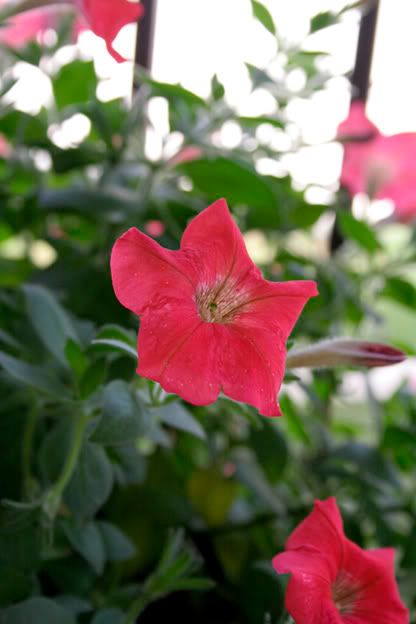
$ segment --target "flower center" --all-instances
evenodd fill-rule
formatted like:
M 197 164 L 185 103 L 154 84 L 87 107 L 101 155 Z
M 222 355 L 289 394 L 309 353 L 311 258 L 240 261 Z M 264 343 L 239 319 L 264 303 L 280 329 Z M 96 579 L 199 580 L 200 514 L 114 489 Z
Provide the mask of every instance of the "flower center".
M 239 310 L 246 300 L 244 293 L 236 291 L 233 287 L 228 287 L 226 283 L 221 283 L 214 286 L 206 287 L 201 287 L 196 294 L 196 302 L 198 310 L 200 316 L 205 322 L 225 324 L 231 322 Z
M 335 605 L 342 616 L 343 615 L 352 615 L 354 612 L 356 603 L 359 596 L 359 588 L 351 575 L 344 570 L 341 570 L 338 574 L 336 579 L 332 587 L 332 595 Z

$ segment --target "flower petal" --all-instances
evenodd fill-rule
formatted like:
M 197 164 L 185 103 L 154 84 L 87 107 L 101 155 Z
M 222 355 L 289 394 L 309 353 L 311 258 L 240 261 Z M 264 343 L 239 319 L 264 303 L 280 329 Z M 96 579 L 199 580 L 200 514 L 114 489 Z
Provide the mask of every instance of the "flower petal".
M 301 548 L 301 549 L 285 552 L 278 555 L 273 559 L 273 566 L 279 574 L 290 573 L 291 577 L 286 591 L 285 602 L 286 608 L 297 624 L 342 624 L 342 620 L 332 600 L 330 580 L 331 574 L 327 561 L 316 548 Z
M 158 381 L 167 392 L 175 393 L 190 403 L 197 405 L 205 405 L 214 402 L 220 392 L 220 381 L 218 365 L 220 344 L 216 335 L 218 330 L 217 325 L 205 323 L 200 319 L 193 302 L 185 303 L 169 299 L 161 309 L 147 309 L 141 319 L 138 341 L 139 365 L 137 371 L 142 376 Z
M 221 373 L 222 387 L 224 394 L 237 401 L 246 402 L 256 407 L 262 415 L 273 417 L 282 415 L 277 400 L 277 393 L 283 379 L 284 369 L 285 347 L 272 341 L 273 336 L 263 329 L 249 328 L 239 324 L 232 323 L 224 327 L 224 356 L 221 361 Z
M 137 2 L 131 2 L 128 0 L 75 0 L 75 3 L 80 6 L 93 32 L 104 39 L 108 50 L 116 61 L 121 62 L 125 60 L 113 47 L 112 44 L 118 33 L 124 25 L 137 21 L 143 14 L 144 9 L 142 4 Z
M 222 387 L 225 394 L 234 400 L 246 402 L 257 407 L 261 414 L 272 417 L 282 415 L 276 398 L 285 372 L 286 341 L 302 309 L 310 296 L 317 294 L 316 283 L 307 281 L 300 282 L 274 283 L 252 277 L 241 282 L 241 288 L 249 290 L 248 301 L 238 309 L 232 322 L 225 325 L 227 338 L 225 349 L 226 357 L 222 361 Z
M 177 300 L 181 297 L 188 300 L 192 299 L 194 291 L 193 284 L 187 272 L 187 261 L 180 252 L 164 249 L 156 242 L 135 228 L 131 228 L 120 237 L 114 245 L 111 257 L 111 269 L 113 285 L 116 296 L 122 305 L 139 315 L 149 306 L 156 308 L 164 305 L 166 299 L 170 297 Z
M 354 611 L 350 618 L 345 617 L 345 621 L 351 624 L 408 624 L 409 618 L 408 611 L 401 601 L 394 575 L 394 549 L 381 549 L 369 551 L 364 551 L 351 541 L 346 539 L 344 545 L 344 552 L 343 569 L 353 578 L 359 589 L 354 607 Z
M 312 512 L 300 523 L 290 536 L 285 547 L 290 550 L 310 546 L 315 548 L 321 552 L 326 558 L 330 566 L 333 581 L 335 579 L 338 571 L 342 563 L 344 554 L 344 542 L 347 541 L 344 534 L 342 518 L 338 509 L 335 498 L 331 497 L 324 501 L 315 501 L 314 508 Z
M 181 249 L 192 258 L 198 278 L 199 284 L 209 286 L 219 282 L 227 283 L 232 282 L 244 275 L 253 274 L 261 277 L 261 272 L 253 263 L 248 255 L 242 235 L 231 216 L 225 200 L 220 199 L 204 210 L 190 222 L 184 232 L 181 242 Z

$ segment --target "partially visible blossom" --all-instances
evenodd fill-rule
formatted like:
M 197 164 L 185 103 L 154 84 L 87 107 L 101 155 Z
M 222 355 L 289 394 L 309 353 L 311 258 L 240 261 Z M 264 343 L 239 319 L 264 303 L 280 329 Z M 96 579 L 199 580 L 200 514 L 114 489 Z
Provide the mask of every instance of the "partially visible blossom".
M 159 220 L 149 220 L 144 224 L 144 228 L 147 233 L 148 234 L 154 238 L 157 238 L 163 235 L 165 231 L 165 226 L 163 222 Z
M 367 341 L 344 338 L 339 338 L 321 341 L 303 349 L 293 350 L 289 352 L 286 364 L 288 368 L 313 367 L 356 366 L 363 366 L 369 368 L 385 366 L 400 363 L 406 359 L 406 355 L 401 351 L 395 348 L 385 344 Z
M 8 158 L 11 152 L 11 147 L 9 143 L 5 137 L 1 134 L 0 135 L 0 157 L 3 158 Z
M 365 193 L 376 199 L 389 199 L 393 201 L 395 206 L 395 213 L 398 219 L 404 222 L 412 221 L 416 216 L 416 133 L 402 133 L 390 136 L 384 136 L 365 116 L 364 106 L 363 102 L 353 102 L 349 116 L 339 127 L 337 136 L 344 144 L 344 158 L 341 176 L 341 183 L 349 192 L 353 196 L 359 193 Z
M 0 42 L 12 48 L 19 48 L 31 41 L 36 39 L 40 35 L 48 29 L 54 26 L 53 13 L 50 8 L 42 8 L 26 12 L 9 19 L 6 25 L 2 25 L 0 29 Z
M 141 3 L 128 0 L 72 0 L 82 13 L 92 31 L 98 36 L 104 39 L 109 52 L 117 62 L 121 62 L 125 60 L 113 47 L 113 42 L 121 28 L 130 23 L 136 22 L 144 13 L 143 5 Z
M 218 200 L 191 221 L 184 232 L 179 251 L 161 248 L 156 242 L 135 228 L 129 230 L 118 239 L 113 248 L 111 262 L 113 286 L 119 302 L 141 318 L 138 338 L 139 374 L 160 383 L 167 392 L 176 393 L 191 404 L 206 405 L 215 401 L 221 391 L 232 399 L 255 405 L 264 416 L 281 416 L 277 396 L 285 371 L 286 341 L 304 306 L 310 297 L 317 295 L 316 283 L 309 281 L 294 281 L 282 283 L 266 281 L 248 256 L 242 235 L 231 217 L 225 200 Z
M 315 501 L 314 509 L 307 517 L 293 532 L 288 539 L 285 552 L 277 555 L 273 560 L 273 566 L 279 574 L 291 574 L 286 591 L 285 604 L 287 610 L 297 624 L 409 624 L 409 613 L 400 598 L 394 574 L 394 550 L 390 548 L 363 550 L 345 536 L 341 516 L 334 498 L 330 498 L 325 501 Z
M 11 24 L 4 29 L 7 39 L 0 39 L 5 43 L 16 47 L 24 44 L 27 40 L 35 38 L 38 33 L 54 25 L 55 21 L 50 22 L 51 16 L 55 16 L 54 9 L 48 5 L 74 5 L 81 14 L 81 22 L 77 22 L 75 29 L 75 35 L 86 27 L 90 28 L 96 35 L 104 39 L 109 52 L 117 62 L 121 62 L 125 60 L 113 47 L 114 40 L 123 26 L 137 21 L 144 13 L 143 4 L 130 0 L 52 0 L 21 0 L 15 3 L 15 16 L 7 20 Z M 1 5 L 6 6 L 6 0 L 2 1 Z
M 363 141 L 374 138 L 380 134 L 378 129 L 366 116 L 364 102 L 356 100 L 357 101 L 352 102 L 348 116 L 338 127 L 337 138 L 343 141 L 354 140 L 361 140 Z
M 167 161 L 167 164 L 171 166 L 176 166 L 183 163 L 195 160 L 201 158 L 203 153 L 201 148 L 197 146 L 192 145 L 188 145 L 182 148 Z

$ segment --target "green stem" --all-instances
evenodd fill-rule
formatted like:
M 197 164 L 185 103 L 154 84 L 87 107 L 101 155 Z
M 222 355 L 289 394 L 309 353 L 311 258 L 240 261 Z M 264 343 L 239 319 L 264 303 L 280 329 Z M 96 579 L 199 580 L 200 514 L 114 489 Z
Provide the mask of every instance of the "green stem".
M 23 434 L 22 445 L 22 462 L 23 484 L 23 493 L 25 498 L 30 498 L 32 486 L 31 468 L 32 458 L 33 439 L 37 424 L 39 411 L 36 399 L 29 413 Z
M 125 617 L 123 624 L 134 624 L 139 616 L 144 610 L 151 601 L 147 595 L 143 594 L 134 601 L 131 606 Z
M 82 447 L 85 430 L 88 422 L 88 416 L 84 412 L 80 411 L 76 418 L 74 425 L 72 438 L 70 448 L 67 456 L 60 476 L 48 493 L 45 500 L 44 508 L 48 516 L 53 520 L 57 513 L 61 502 L 62 496 L 66 488 L 72 477 L 77 464 Z

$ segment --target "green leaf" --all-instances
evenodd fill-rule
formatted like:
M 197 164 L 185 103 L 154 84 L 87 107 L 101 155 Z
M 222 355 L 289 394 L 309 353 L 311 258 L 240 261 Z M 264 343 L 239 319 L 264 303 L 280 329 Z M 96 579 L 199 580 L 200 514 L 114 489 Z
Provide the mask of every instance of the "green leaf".
M 416 288 L 409 282 L 399 277 L 390 277 L 385 280 L 385 285 L 380 294 L 380 295 L 393 300 L 407 307 L 413 311 L 416 309 Z
M 125 621 L 125 617 L 122 611 L 118 609 L 102 609 L 96 613 L 91 621 L 91 624 L 121 624 Z
M 10 376 L 18 382 L 41 391 L 56 399 L 68 399 L 70 395 L 66 388 L 62 385 L 60 381 L 41 368 L 17 359 L 1 351 L 0 352 L 0 364 Z
M 91 603 L 87 600 L 75 595 L 68 593 L 62 594 L 54 598 L 57 603 L 69 612 L 76 616 L 91 612 L 92 608 Z
M 113 472 L 112 467 L 102 447 L 96 444 L 90 442 L 86 442 L 83 447 L 76 468 L 69 484 L 66 489 L 64 497 L 67 504 L 76 517 L 82 520 L 92 517 L 105 502 L 110 495 L 113 483 Z
M 9 561 L 6 563 L 0 561 L 0 576 L 1 580 L 0 589 L 0 607 L 6 606 L 24 599 L 28 595 L 30 595 L 33 589 L 33 583 L 30 575 L 19 570 L 13 569 Z M 1 610 L 0 612 L 0 622 L 1 620 Z
M 199 159 L 191 162 L 183 163 L 180 167 L 191 179 L 196 187 L 211 199 L 217 199 L 221 197 L 226 197 L 230 204 L 242 203 L 254 208 L 267 208 L 276 206 L 276 198 L 266 178 L 260 175 L 249 165 L 226 158 L 215 158 L 213 159 Z
M 79 340 L 74 327 L 65 311 L 60 305 L 50 291 L 40 286 L 34 285 L 24 285 L 23 290 L 26 300 L 27 314 L 38 336 L 45 346 L 56 359 L 67 368 L 68 364 L 66 357 L 65 352 L 67 341 L 72 339 L 76 344 Z
M 372 253 L 382 248 L 380 242 L 379 242 L 373 229 L 364 222 L 356 219 L 350 214 L 345 212 L 340 212 L 336 215 L 339 221 L 340 227 L 345 237 L 353 240 L 361 247 L 371 253 Z
M 161 407 L 157 408 L 157 414 L 163 423 L 172 427 L 189 433 L 205 441 L 206 437 L 205 432 L 198 421 L 193 416 L 183 405 L 177 402 L 171 402 Z
M 52 600 L 41 597 L 34 597 L 0 611 L 0 624 L 76 624 L 72 615 Z
M 137 346 L 137 340 L 136 333 L 125 329 L 125 328 L 115 324 L 108 324 L 101 327 L 97 333 L 96 338 L 97 340 L 108 339 L 119 341 L 127 344 L 131 347 L 135 349 Z
M 288 451 L 285 439 L 279 429 L 267 421 L 264 421 L 262 429 L 252 429 L 250 437 L 250 444 L 255 452 L 259 462 L 268 478 L 269 482 L 274 482 L 281 478 L 283 472 L 288 460 Z
M 83 103 L 95 98 L 95 92 L 97 84 L 93 61 L 87 61 L 75 60 L 63 66 L 58 73 L 52 80 L 53 90 L 57 107 L 60 109 L 70 105 Z
M 269 115 L 262 115 L 254 117 L 248 116 L 238 116 L 236 120 L 244 127 L 252 128 L 256 128 L 261 125 L 267 124 L 279 129 L 284 128 L 284 122 L 281 118 Z
M 114 339 L 106 338 L 100 338 L 92 341 L 91 345 L 101 345 L 108 348 L 108 350 L 121 352 L 131 357 L 137 362 L 138 357 L 137 350 L 124 341 Z
M 300 202 L 293 206 L 288 214 L 288 218 L 292 220 L 294 224 L 297 228 L 307 229 L 316 223 L 316 222 L 322 215 L 322 214 L 328 210 L 328 206 L 324 205 L 310 204 L 304 201 L 298 201 Z
M 106 362 L 100 358 L 94 362 L 86 369 L 79 382 L 79 391 L 81 399 L 86 399 L 99 389 L 104 381 L 106 375 L 107 367 Z
M 81 214 L 91 214 L 95 216 L 110 218 L 118 222 L 126 215 L 133 214 L 137 214 L 140 210 L 139 199 L 137 193 L 129 189 L 116 186 L 108 186 L 100 188 L 89 188 L 72 186 L 64 189 L 54 189 L 52 188 L 40 190 L 39 195 L 39 200 L 40 206 L 49 212 L 65 212 Z
M 252 7 L 254 16 L 258 19 L 261 23 L 272 35 L 276 35 L 276 28 L 272 17 L 270 13 L 266 7 L 262 4 L 256 0 L 252 0 Z
M 124 561 L 132 558 L 135 554 L 136 550 L 134 545 L 130 539 L 117 527 L 109 522 L 99 521 L 96 525 L 101 534 L 107 559 L 110 561 Z
M 4 115 L 0 116 L 0 123 L 2 134 L 12 141 L 14 145 L 23 144 L 40 147 L 48 147 L 50 143 L 47 134 L 47 112 L 43 108 L 40 113 L 35 116 L 16 110 L 8 110 Z
M 120 380 L 116 380 L 109 383 L 104 389 L 102 401 L 103 409 L 102 416 L 92 436 L 93 441 L 103 444 L 110 445 L 114 445 L 121 444 L 136 440 L 144 431 L 145 417 L 144 409 L 135 396 L 127 383 Z
M 92 145 L 89 142 L 85 142 L 77 147 L 65 149 L 52 145 L 49 150 L 52 160 L 54 172 L 61 174 L 66 173 L 75 169 L 79 169 L 94 164 L 101 163 L 107 159 L 108 155 L 106 151 L 100 146 Z
M 225 94 L 225 90 L 223 85 L 219 80 L 217 75 L 215 74 L 212 79 L 211 82 L 211 91 L 213 99 L 216 101 L 223 99 L 223 98 Z
M 247 457 L 237 458 L 236 467 L 236 478 L 246 485 L 251 491 L 255 493 L 259 500 L 267 504 L 267 505 L 272 511 L 278 515 L 282 514 L 284 510 L 283 504 L 275 491 L 265 477 L 264 473 L 260 469 L 254 462 L 247 461 Z
M 270 562 L 263 561 L 259 562 L 257 561 L 248 568 L 243 576 L 241 583 L 240 603 L 249 624 L 263 623 L 261 624 L 276 624 L 278 615 L 284 603 L 284 592 L 282 592 L 279 581 L 280 577 L 277 575 Z M 265 618 L 265 614 L 270 614 L 271 618 Z
M 66 536 L 73 547 L 91 566 L 98 576 L 103 573 L 106 556 L 103 538 L 98 526 L 94 523 L 90 522 L 81 525 L 77 525 L 68 519 L 62 519 L 61 525 Z
M 139 68 L 135 70 L 140 81 L 145 83 L 151 87 L 153 95 L 163 97 L 169 100 L 182 100 L 185 102 L 194 106 L 199 106 L 204 108 L 208 107 L 205 101 L 197 95 L 178 84 L 173 84 L 161 82 L 152 79 L 142 70 Z
M 82 350 L 77 342 L 76 343 L 71 337 L 67 342 L 65 348 L 65 356 L 68 363 L 75 374 L 78 378 L 82 376 L 86 369 L 88 365 L 88 360 L 86 356 Z
M 309 445 L 311 442 L 310 436 L 305 428 L 302 418 L 298 415 L 296 406 L 289 397 L 288 395 L 284 395 L 279 398 L 280 405 L 289 431 L 293 436 L 295 438 L 301 441 L 305 444 Z
M 310 32 L 313 33 L 317 31 L 333 25 L 337 23 L 338 19 L 337 20 L 337 15 L 329 11 L 325 11 L 316 15 L 311 19 L 310 26 Z

